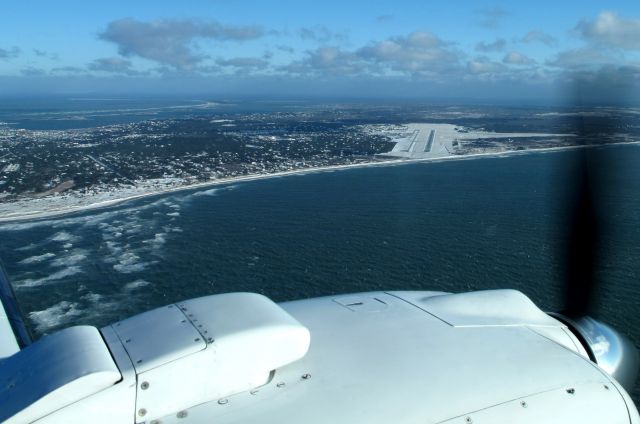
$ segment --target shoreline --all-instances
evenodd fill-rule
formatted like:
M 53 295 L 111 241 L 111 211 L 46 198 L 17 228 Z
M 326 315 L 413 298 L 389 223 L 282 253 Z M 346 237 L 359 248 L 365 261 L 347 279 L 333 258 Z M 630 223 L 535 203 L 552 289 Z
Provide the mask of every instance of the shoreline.
M 348 164 L 297 169 L 266 174 L 257 174 L 213 180 L 127 196 L 120 198 L 97 202 L 79 206 L 74 206 L 46 211 L 34 211 L 23 213 L 19 215 L 0 217 L 0 225 L 5 223 L 36 220 L 59 217 L 65 215 L 101 209 L 118 205 L 123 203 L 148 197 L 158 196 L 182 191 L 202 189 L 222 185 L 304 174 L 337 171 L 360 168 L 412 164 L 423 162 L 433 162 L 456 161 L 478 158 L 483 158 L 515 156 L 536 153 L 543 153 L 572 150 L 584 148 L 606 147 L 628 145 L 639 145 L 640 141 L 632 141 L 609 144 L 580 146 L 565 146 L 497 152 L 477 153 L 465 155 L 454 155 L 439 157 L 409 159 L 405 158 Z

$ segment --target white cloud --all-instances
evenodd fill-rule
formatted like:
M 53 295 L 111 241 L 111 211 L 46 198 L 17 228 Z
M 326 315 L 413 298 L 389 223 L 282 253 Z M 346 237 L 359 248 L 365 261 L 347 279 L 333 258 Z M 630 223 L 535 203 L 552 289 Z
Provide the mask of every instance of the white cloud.
M 318 26 L 301 28 L 298 32 L 298 35 L 304 40 L 310 40 L 315 41 L 321 43 L 328 43 L 332 41 L 345 42 L 348 38 L 347 34 L 343 32 L 335 32 L 329 29 L 325 26 L 320 25 Z
M 14 58 L 20 55 L 21 53 L 21 49 L 15 46 L 9 49 L 4 49 L 0 48 L 0 59 L 5 59 Z
M 611 47 L 625 49 L 640 49 L 640 19 L 626 19 L 611 11 L 605 11 L 600 13 L 594 21 L 582 20 L 579 22 L 575 29 L 584 39 Z
M 20 74 L 24 76 L 31 77 L 36 77 L 43 76 L 47 74 L 45 70 L 43 69 L 29 66 L 20 70 Z
M 500 51 L 504 50 L 506 44 L 506 40 L 501 38 L 497 38 L 494 42 L 490 43 L 481 42 L 476 44 L 475 49 L 476 51 L 485 52 Z
M 495 74 L 504 72 L 508 69 L 506 66 L 500 63 L 493 61 L 486 57 L 480 57 L 470 60 L 467 64 L 467 68 L 470 73 L 475 75 L 488 74 Z
M 534 60 L 520 53 L 512 51 L 512 52 L 507 53 L 503 59 L 503 63 L 514 65 L 530 65 L 535 63 Z
M 110 57 L 108 58 L 103 58 L 97 59 L 88 64 L 87 68 L 92 71 L 96 71 L 103 72 L 130 75 L 139 74 L 139 72 L 132 70 L 132 63 L 128 60 L 117 57 Z
M 522 37 L 521 41 L 525 43 L 534 43 L 538 42 L 546 45 L 550 47 L 556 46 L 558 42 L 556 38 L 550 35 L 540 31 L 530 31 Z
M 150 22 L 141 22 L 129 17 L 111 22 L 103 32 L 99 34 L 99 38 L 116 44 L 120 54 L 126 57 L 137 56 L 179 69 L 191 69 L 205 57 L 196 53 L 192 44 L 195 39 L 212 39 L 222 41 L 232 40 L 239 41 L 254 39 L 262 36 L 264 32 L 262 28 L 257 26 L 234 26 L 224 25 L 214 21 L 205 21 L 194 19 L 184 19 L 180 20 L 168 19 Z
M 582 100 L 596 101 L 601 102 L 602 100 L 625 104 L 632 100 L 635 104 L 638 100 L 637 94 L 640 87 L 640 66 L 625 65 L 621 66 L 613 65 L 604 65 L 594 69 L 579 69 L 567 74 L 572 85 L 574 93 Z
M 434 76 L 458 67 L 460 60 L 460 53 L 451 48 L 451 44 L 446 42 L 429 32 L 416 31 L 405 37 L 394 37 L 381 41 L 372 43 L 360 49 L 356 52 L 359 57 L 390 68 L 391 70 L 405 72 L 415 75 L 429 75 Z
M 239 68 L 260 68 L 258 69 L 266 68 L 270 63 L 266 60 L 258 58 L 246 57 L 235 57 L 237 58 L 225 59 L 219 59 L 215 62 L 221 66 L 229 66 Z
M 552 59 L 547 61 L 546 64 L 553 67 L 570 68 L 582 68 L 586 67 L 591 68 L 605 64 L 619 63 L 623 58 L 618 55 L 614 55 L 610 52 L 601 49 L 590 47 L 583 47 L 585 48 L 574 49 L 563 51 L 559 53 Z
M 81 74 L 86 73 L 86 69 L 78 67 L 72 66 L 63 66 L 59 67 L 56 67 L 51 69 L 51 74 L 67 74 L 65 75 L 74 74 Z
M 492 7 L 494 8 L 483 9 L 475 12 L 481 16 L 479 23 L 482 26 L 489 28 L 495 28 L 499 26 L 503 19 L 510 14 L 504 9 L 500 7 Z
M 306 52 L 306 56 L 301 60 L 295 61 L 281 69 L 289 73 L 300 75 L 332 75 L 351 76 L 364 73 L 367 64 L 362 62 L 353 52 L 345 51 L 337 47 L 321 47 L 314 50 L 310 50 Z

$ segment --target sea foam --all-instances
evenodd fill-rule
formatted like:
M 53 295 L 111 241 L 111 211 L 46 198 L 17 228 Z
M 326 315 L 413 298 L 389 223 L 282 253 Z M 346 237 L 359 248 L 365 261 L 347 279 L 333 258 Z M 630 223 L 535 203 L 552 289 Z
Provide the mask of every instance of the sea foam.
M 44 254 L 29 257 L 18 262 L 20 264 L 30 264 L 39 263 L 56 256 L 54 253 L 49 252 Z
M 15 287 L 20 288 L 35 287 L 50 283 L 59 280 L 63 279 L 70 276 L 78 274 L 82 272 L 81 268 L 77 266 L 72 266 L 63 269 L 48 275 L 48 276 L 36 279 L 28 279 L 15 282 Z
M 83 313 L 78 308 L 78 303 L 66 301 L 62 301 L 43 310 L 30 312 L 28 316 L 34 324 L 35 328 L 38 333 L 44 333 L 51 328 L 61 326 L 71 322 Z

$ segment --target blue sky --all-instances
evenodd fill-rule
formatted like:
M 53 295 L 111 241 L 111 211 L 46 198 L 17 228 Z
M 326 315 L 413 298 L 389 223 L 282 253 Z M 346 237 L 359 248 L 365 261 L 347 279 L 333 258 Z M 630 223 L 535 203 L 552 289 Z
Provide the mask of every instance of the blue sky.
M 28 94 L 106 92 L 167 94 L 198 93 L 216 95 L 459 98 L 527 98 L 550 99 L 576 86 L 585 86 L 592 97 L 634 96 L 640 84 L 640 0 L 597 2 L 567 0 L 561 1 L 334 1 L 134 1 L 90 2 L 86 1 L 38 1 L 10 2 L 3 5 L 0 33 L 0 94 Z

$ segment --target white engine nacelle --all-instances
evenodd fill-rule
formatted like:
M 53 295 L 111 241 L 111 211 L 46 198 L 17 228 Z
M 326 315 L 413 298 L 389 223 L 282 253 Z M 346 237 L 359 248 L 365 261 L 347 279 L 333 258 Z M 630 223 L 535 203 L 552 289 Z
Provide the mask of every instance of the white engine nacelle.
M 135 413 L 135 422 L 150 421 L 199 404 L 256 388 L 268 382 L 273 371 L 301 358 L 307 353 L 310 343 L 309 331 L 279 306 L 264 296 L 250 293 L 232 293 L 204 297 L 162 307 L 124 320 L 101 330 L 102 335 L 93 327 L 73 327 L 45 337 L 0 363 L 0 376 L 7 377 L 8 386 L 0 390 L 0 420 L 12 423 L 37 421 L 44 423 L 71 422 L 80 417 L 91 422 L 132 422 Z

